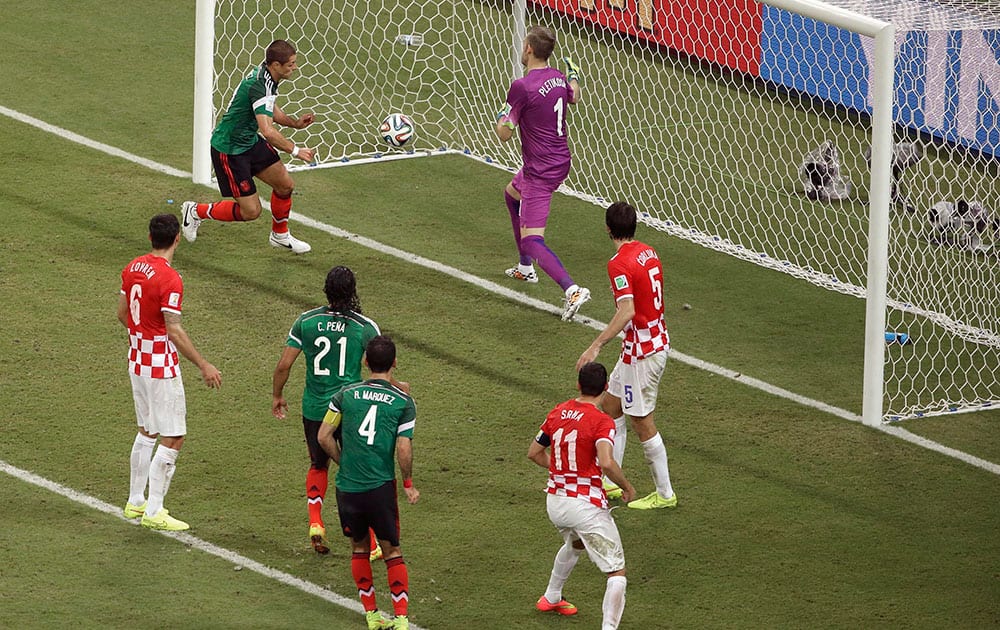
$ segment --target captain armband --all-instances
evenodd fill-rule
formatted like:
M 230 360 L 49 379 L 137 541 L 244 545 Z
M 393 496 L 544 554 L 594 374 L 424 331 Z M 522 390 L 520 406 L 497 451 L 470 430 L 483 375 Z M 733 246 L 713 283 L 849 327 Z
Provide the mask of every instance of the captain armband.
M 335 411 L 331 409 L 328 409 L 323 419 L 323 424 L 328 424 L 332 426 L 335 431 L 340 427 L 342 415 L 339 411 Z

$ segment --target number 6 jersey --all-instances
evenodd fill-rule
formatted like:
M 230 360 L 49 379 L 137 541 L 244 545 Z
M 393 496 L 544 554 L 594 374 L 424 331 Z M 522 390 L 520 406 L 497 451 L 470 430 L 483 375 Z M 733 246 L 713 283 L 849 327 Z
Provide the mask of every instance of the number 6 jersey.
M 170 265 L 165 258 L 151 254 L 146 254 L 131 261 L 122 271 L 121 293 L 125 295 L 128 305 L 127 324 L 130 342 L 129 359 L 129 371 L 135 375 L 158 379 L 173 378 L 181 374 L 176 347 L 168 338 L 163 311 L 180 315 L 183 297 L 183 285 L 180 276 Z

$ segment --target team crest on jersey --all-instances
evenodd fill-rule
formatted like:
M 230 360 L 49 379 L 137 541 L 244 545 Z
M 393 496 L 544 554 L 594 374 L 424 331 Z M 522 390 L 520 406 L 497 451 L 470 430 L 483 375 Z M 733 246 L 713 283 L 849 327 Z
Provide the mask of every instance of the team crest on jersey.
M 614 283 L 616 290 L 621 290 L 626 288 L 629 286 L 627 276 L 623 275 L 619 275 L 614 278 Z
M 168 297 L 168 305 L 172 307 L 176 307 L 180 304 L 181 294 L 176 292 L 171 292 Z
M 239 183 L 239 187 L 241 190 L 241 192 L 248 193 L 250 192 L 250 181 L 248 180 L 243 180 Z

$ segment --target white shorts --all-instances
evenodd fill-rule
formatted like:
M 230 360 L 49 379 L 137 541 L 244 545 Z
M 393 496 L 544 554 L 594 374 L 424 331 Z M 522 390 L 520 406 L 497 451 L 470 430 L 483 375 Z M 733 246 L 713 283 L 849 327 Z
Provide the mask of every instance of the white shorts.
M 625 565 L 624 553 L 618 529 L 609 511 L 577 497 L 564 497 L 547 493 L 547 511 L 550 518 L 568 545 L 577 539 L 582 541 L 590 558 L 602 572 L 609 573 L 623 569 Z
M 630 364 L 625 364 L 619 359 L 609 378 L 607 392 L 621 399 L 623 412 L 627 415 L 640 418 L 649 415 L 655 410 L 659 384 L 665 368 L 668 356 L 668 351 L 661 351 Z
M 157 379 L 130 374 L 135 408 L 138 426 L 142 427 L 147 433 L 169 437 L 178 437 L 186 435 L 186 400 L 181 375 L 167 379 Z

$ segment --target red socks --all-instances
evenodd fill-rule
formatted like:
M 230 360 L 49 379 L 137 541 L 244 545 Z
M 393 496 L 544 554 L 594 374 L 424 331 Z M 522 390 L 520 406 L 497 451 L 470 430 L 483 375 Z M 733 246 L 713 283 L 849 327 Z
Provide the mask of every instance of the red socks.
M 272 228 L 273 233 L 283 234 L 288 232 L 288 220 L 290 213 L 292 201 L 290 196 L 283 198 L 278 196 L 272 191 L 271 200 Z
M 309 517 L 310 525 L 314 524 L 323 525 L 322 514 L 323 503 L 328 485 L 328 471 L 310 467 L 307 472 L 306 485 Z
M 386 561 L 386 565 L 388 574 L 388 579 L 395 615 L 407 615 L 408 599 L 408 572 L 403 557 L 399 556 Z
M 239 206 L 237 202 L 232 200 L 225 200 L 214 203 L 201 203 L 197 204 L 196 211 L 200 218 L 226 222 L 243 221 Z
M 407 615 L 408 605 L 408 572 L 403 556 L 385 561 L 395 616 Z M 371 563 L 367 553 L 360 553 L 352 553 L 351 565 L 352 573 L 358 590 L 358 594 L 365 611 L 377 610 Z
M 371 564 L 367 553 L 352 553 L 351 566 L 353 576 L 358 589 L 360 599 L 365 611 L 377 610 L 375 595 L 375 590 L 373 585 Z

